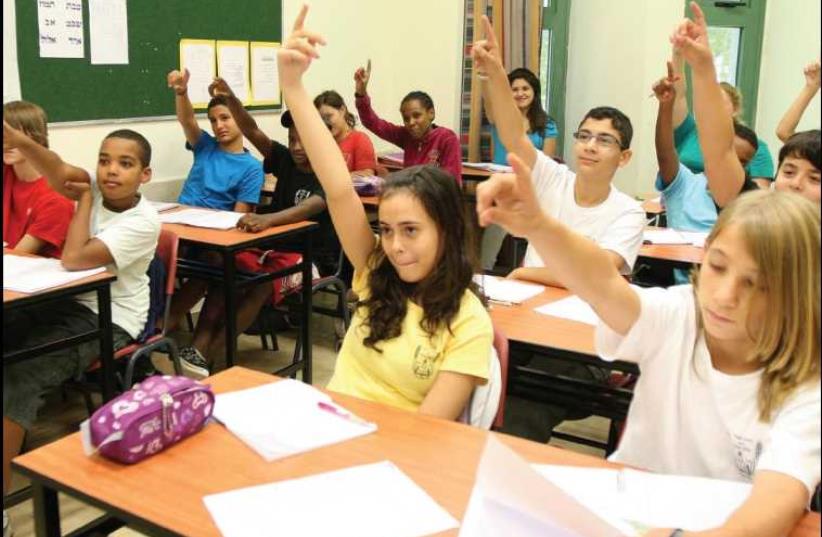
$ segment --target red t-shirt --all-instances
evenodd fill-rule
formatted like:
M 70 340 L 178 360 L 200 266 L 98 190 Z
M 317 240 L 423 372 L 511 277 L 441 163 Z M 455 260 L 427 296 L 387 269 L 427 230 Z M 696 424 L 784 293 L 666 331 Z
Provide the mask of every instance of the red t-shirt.
M 19 181 L 12 166 L 4 164 L 3 169 L 3 239 L 11 249 L 27 234 L 48 243 L 38 254 L 48 257 L 59 258 L 66 236 L 69 224 L 74 212 L 74 203 L 51 189 L 44 176 L 32 182 Z
M 353 130 L 338 144 L 342 152 L 349 171 L 351 172 L 368 169 L 373 170 L 376 174 L 376 158 L 374 148 L 370 139 L 364 132 Z

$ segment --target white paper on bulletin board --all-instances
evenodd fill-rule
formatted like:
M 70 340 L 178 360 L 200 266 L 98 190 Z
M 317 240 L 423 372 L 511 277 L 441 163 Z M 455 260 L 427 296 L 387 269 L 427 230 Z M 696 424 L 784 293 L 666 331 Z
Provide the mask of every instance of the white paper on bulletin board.
M 180 39 L 180 70 L 188 69 L 190 76 L 188 87 L 189 98 L 194 108 L 206 108 L 210 99 L 208 87 L 216 76 L 215 59 L 215 40 L 188 39 Z
M 217 70 L 218 76 L 224 79 L 231 89 L 234 95 L 244 104 L 249 104 L 249 47 L 247 41 L 217 41 L 216 45 L 217 49 Z
M 128 20 L 126 0 L 89 0 L 89 33 L 91 64 L 96 65 L 125 65 L 129 64 L 128 37 Z
M 81 0 L 38 0 L 38 34 L 40 57 L 45 58 L 84 58 L 84 32 L 82 4 Z
M 281 43 L 271 42 L 250 42 L 251 71 L 251 105 L 279 105 L 281 101 L 277 63 L 277 52 Z

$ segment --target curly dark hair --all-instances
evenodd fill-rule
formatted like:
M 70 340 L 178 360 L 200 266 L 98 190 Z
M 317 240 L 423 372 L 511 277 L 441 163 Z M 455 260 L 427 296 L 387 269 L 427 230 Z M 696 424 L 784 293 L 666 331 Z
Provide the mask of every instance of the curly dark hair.
M 365 345 L 381 352 L 377 345 L 381 341 L 399 337 L 407 311 L 408 300 L 413 300 L 424 312 L 421 327 L 430 335 L 443 328 L 451 329 L 450 323 L 457 314 L 466 289 L 470 289 L 485 303 L 484 298 L 471 278 L 478 266 L 472 233 L 458 185 L 450 174 L 433 165 L 418 165 L 389 174 L 379 199 L 383 200 L 399 192 L 407 192 L 417 198 L 436 225 L 440 237 L 438 259 L 432 271 L 421 282 L 411 283 L 402 281 L 380 245 L 375 248 L 368 260 L 370 271 L 368 278 L 369 296 L 356 304 L 367 309 L 365 322 L 370 332 L 364 340 Z

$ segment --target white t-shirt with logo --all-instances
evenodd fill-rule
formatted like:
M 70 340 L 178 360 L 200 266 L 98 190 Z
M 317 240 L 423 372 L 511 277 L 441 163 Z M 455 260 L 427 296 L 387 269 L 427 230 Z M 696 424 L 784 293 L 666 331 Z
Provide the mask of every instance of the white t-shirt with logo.
M 638 202 L 611 185 L 608 197 L 599 205 L 592 207 L 581 207 L 575 202 L 574 187 L 577 175 L 565 165 L 558 163 L 538 150 L 532 175 L 536 193 L 543 210 L 576 232 L 582 234 L 595 242 L 602 248 L 617 253 L 624 261 L 620 271 L 623 274 L 630 274 L 642 243 L 645 224 L 645 214 Z M 529 245 L 523 263 L 524 267 L 543 267 L 544 262 L 533 246 Z
M 802 482 L 811 494 L 820 480 L 820 383 L 816 381 L 798 388 L 774 414 L 770 423 L 760 422 L 757 399 L 761 377 L 759 372 L 742 375 L 727 375 L 713 368 L 702 330 L 697 328 L 696 304 L 692 285 L 682 285 L 668 288 L 636 289 L 641 299 L 641 314 L 627 335 L 621 336 L 601 322 L 596 331 L 596 346 L 598 354 L 607 360 L 623 360 L 639 364 L 640 374 L 629 411 L 625 430 L 619 446 L 609 459 L 663 473 L 699 476 L 750 482 L 756 471 L 767 470 L 786 474 Z
M 111 211 L 103 206 L 103 200 L 96 180 L 92 175 L 91 188 L 93 199 L 90 220 L 90 236 L 104 242 L 115 262 L 106 266 L 106 270 L 116 275 L 118 279 L 110 285 L 112 321 L 135 339 L 143 329 L 147 318 L 150 302 L 149 279 L 146 273 L 156 251 L 161 225 L 158 214 L 149 201 L 142 195 L 136 206 L 123 212 Z M 78 301 L 96 313 L 98 312 L 96 291 L 77 296 Z

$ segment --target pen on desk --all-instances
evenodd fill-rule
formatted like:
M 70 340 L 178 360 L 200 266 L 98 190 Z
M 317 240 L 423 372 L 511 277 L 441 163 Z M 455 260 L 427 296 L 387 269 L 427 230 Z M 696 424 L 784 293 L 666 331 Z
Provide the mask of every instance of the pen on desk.
M 341 409 L 333 404 L 323 401 L 319 401 L 317 405 L 319 409 L 325 411 L 343 419 L 362 425 L 370 426 L 372 424 L 358 417 L 351 413 Z

